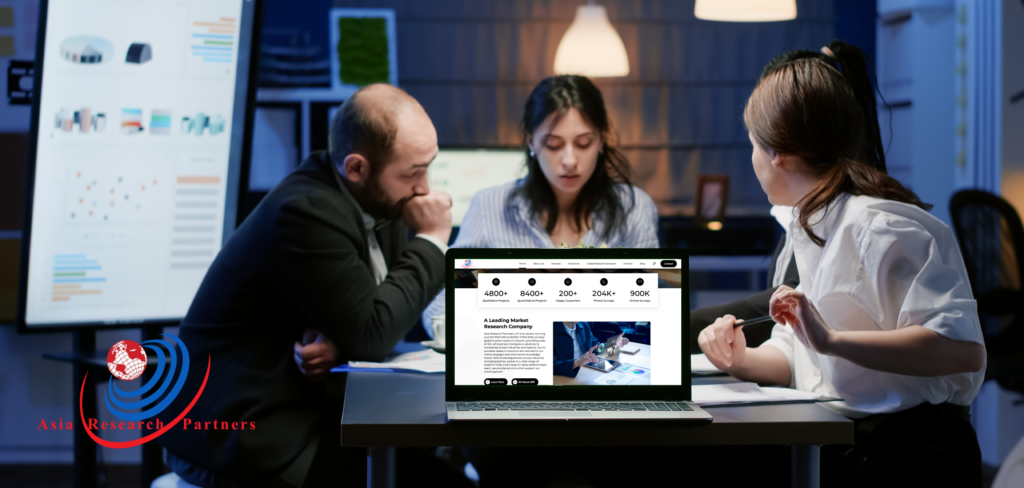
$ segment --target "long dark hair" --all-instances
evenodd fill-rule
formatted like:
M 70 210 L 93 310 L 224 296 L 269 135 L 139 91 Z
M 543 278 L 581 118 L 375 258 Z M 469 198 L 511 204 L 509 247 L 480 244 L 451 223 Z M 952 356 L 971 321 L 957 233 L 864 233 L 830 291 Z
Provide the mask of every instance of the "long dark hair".
M 877 80 L 872 77 L 873 70 L 869 67 L 870 61 L 866 54 L 858 47 L 839 40 L 834 40 L 826 46 L 833 55 L 807 50 L 794 50 L 783 53 L 772 59 L 762 70 L 761 80 L 772 73 L 785 63 L 799 59 L 815 59 L 837 68 L 848 82 L 863 112 L 865 123 L 864 143 L 861 154 L 858 160 L 883 172 L 887 172 L 884 146 L 882 142 L 880 126 L 878 120 L 875 93 L 877 89 Z
M 622 229 L 628 211 L 616 189 L 616 184 L 623 183 L 629 188 L 630 200 L 628 208 L 632 208 L 634 201 L 630 177 L 631 167 L 628 161 L 614 146 L 615 132 L 611 129 L 601 91 L 587 78 L 575 75 L 563 75 L 544 79 L 535 87 L 527 101 L 521 127 L 524 144 L 528 144 L 533 133 L 552 114 L 556 114 L 553 126 L 571 109 L 576 109 L 585 121 L 600 133 L 603 145 L 594 171 L 577 196 L 573 219 L 576 229 L 581 229 L 591 215 L 604 222 L 603 240 Z M 553 232 L 559 216 L 559 209 L 554 192 L 541 170 L 538 158 L 531 154 L 527 146 L 527 174 L 522 185 L 516 188 L 510 196 L 510 202 L 519 197 L 524 198 L 533 217 L 542 220 L 548 233 Z
M 866 132 L 865 112 L 848 80 L 833 66 L 819 59 L 803 58 L 780 63 L 762 78 L 749 99 L 744 111 L 744 121 L 755 142 L 765 149 L 798 157 L 809 166 L 810 171 L 821 178 L 820 183 L 796 204 L 800 209 L 799 223 L 811 240 L 821 247 L 826 241 L 813 233 L 808 219 L 819 210 L 827 207 L 841 194 L 864 195 L 907 203 L 928 210 L 933 206 L 924 203 L 912 192 L 882 171 L 866 164 L 864 152 Z

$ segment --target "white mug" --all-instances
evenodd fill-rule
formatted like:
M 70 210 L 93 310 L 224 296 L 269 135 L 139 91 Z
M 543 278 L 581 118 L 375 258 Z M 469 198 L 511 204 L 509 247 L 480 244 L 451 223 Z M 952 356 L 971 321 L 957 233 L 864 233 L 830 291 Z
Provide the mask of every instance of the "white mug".
M 443 346 L 445 343 L 445 330 L 446 316 L 436 316 L 432 317 L 432 328 L 434 335 L 434 341 L 435 341 Z

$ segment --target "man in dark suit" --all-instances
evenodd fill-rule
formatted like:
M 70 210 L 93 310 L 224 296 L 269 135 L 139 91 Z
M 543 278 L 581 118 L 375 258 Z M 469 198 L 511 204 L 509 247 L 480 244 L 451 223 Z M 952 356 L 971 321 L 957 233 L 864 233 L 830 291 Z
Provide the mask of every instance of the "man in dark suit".
M 557 376 L 576 377 L 580 368 L 585 364 L 597 362 L 598 358 L 593 350 L 601 344 L 593 334 L 588 324 L 584 322 L 554 322 L 554 333 L 552 337 L 553 347 L 553 374 Z
M 167 424 L 196 393 L 203 376 L 196 366 L 212 357 L 208 385 L 187 418 L 198 421 L 248 422 L 247 429 L 186 429 L 173 428 L 157 440 L 168 450 L 168 464 L 186 481 L 205 486 L 313 486 L 350 481 L 365 484 L 366 451 L 340 449 L 340 391 L 335 382 L 309 381 L 321 377 L 337 362 L 352 360 L 382 361 L 416 323 L 421 312 L 443 285 L 443 257 L 451 228 L 450 197 L 442 192 L 430 192 L 425 171 L 438 152 L 436 131 L 420 104 L 398 88 L 376 84 L 358 91 L 342 105 L 331 124 L 330 151 L 314 153 L 270 192 L 226 244 L 210 268 L 181 326 L 180 337 L 196 360 L 186 388 L 161 418 Z M 309 348 L 321 348 L 314 354 L 306 354 L 303 345 L 320 336 Z M 302 356 L 317 356 L 317 362 L 307 362 Z M 417 235 L 408 240 L 409 228 Z
M 553 374 L 557 376 L 563 376 L 575 378 L 583 365 L 597 362 L 602 357 L 593 352 L 603 343 L 595 337 L 589 322 L 554 322 L 553 345 Z M 624 335 L 620 334 L 617 343 L 618 348 L 625 346 L 629 341 Z

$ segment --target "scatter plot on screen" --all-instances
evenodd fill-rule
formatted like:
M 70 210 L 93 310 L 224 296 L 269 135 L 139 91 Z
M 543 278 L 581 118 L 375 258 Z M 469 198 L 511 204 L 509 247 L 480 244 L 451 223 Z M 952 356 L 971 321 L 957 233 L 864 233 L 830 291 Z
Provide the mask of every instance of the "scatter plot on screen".
M 95 167 L 70 170 L 67 181 L 67 190 L 64 217 L 66 223 L 142 223 L 154 219 L 159 195 L 165 182 L 155 175 L 151 176 L 138 169 L 99 168 Z

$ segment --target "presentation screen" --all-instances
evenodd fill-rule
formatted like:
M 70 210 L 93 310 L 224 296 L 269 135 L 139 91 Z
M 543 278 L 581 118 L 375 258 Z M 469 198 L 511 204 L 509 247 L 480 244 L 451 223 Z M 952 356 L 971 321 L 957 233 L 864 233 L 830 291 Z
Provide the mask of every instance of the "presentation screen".
M 428 168 L 427 176 L 431 190 L 440 190 L 449 193 L 452 198 L 452 226 L 460 226 L 473 196 L 482 189 L 507 183 L 524 177 L 527 171 L 525 149 L 510 150 L 500 149 L 442 149 Z
M 253 100 L 249 66 L 259 2 L 247 0 L 49 0 L 42 3 L 29 160 L 27 216 L 24 228 L 19 326 L 26 331 L 176 322 L 184 316 L 212 260 L 235 228 L 246 127 L 247 100 Z

